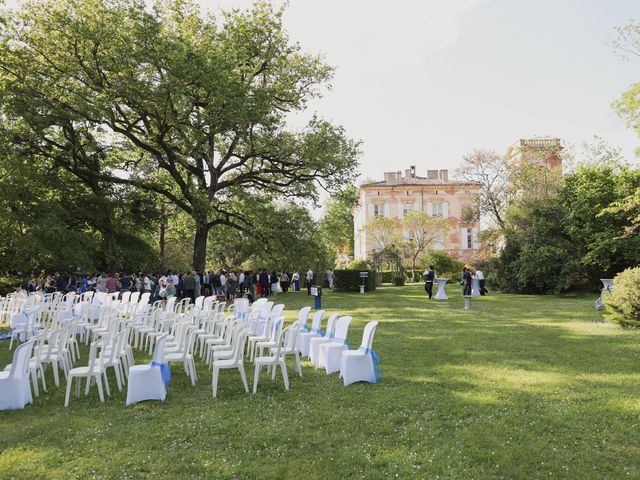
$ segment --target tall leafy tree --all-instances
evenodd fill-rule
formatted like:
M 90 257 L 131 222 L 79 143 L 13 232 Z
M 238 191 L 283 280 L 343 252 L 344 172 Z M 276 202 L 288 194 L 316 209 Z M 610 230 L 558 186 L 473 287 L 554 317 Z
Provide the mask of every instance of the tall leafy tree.
M 358 203 L 358 191 L 356 187 L 351 185 L 342 192 L 336 195 L 329 200 L 326 205 L 324 214 L 320 222 L 320 229 L 322 234 L 328 243 L 338 252 L 348 255 L 353 253 L 354 243 L 354 221 L 352 213 L 352 209 Z
M 316 199 L 318 183 L 331 192 L 339 190 L 353 179 L 359 151 L 358 143 L 347 138 L 342 128 L 315 117 L 299 132 L 288 127 L 287 115 L 305 110 L 308 101 L 318 96 L 329 81 L 333 71 L 317 56 L 303 53 L 298 45 L 289 41 L 282 24 L 282 11 L 274 11 L 268 3 L 258 2 L 248 11 L 230 10 L 219 19 L 203 14 L 189 1 L 158 2 L 151 9 L 138 0 L 47 0 L 25 4 L 21 11 L 5 16 L 0 29 L 0 114 L 13 134 L 12 139 L 91 184 L 127 185 L 161 195 L 188 215 L 193 220 L 193 267 L 204 270 L 208 232 L 218 224 L 242 230 L 250 227 L 247 214 L 233 201 L 236 197 L 267 194 Z
M 405 243 L 405 249 L 411 262 L 412 278 L 416 278 L 415 271 L 418 257 L 433 246 L 439 239 L 444 240 L 448 234 L 449 228 L 447 219 L 442 217 L 429 217 L 426 213 L 414 210 L 410 210 L 404 217 L 402 223 L 402 228 L 409 238 Z

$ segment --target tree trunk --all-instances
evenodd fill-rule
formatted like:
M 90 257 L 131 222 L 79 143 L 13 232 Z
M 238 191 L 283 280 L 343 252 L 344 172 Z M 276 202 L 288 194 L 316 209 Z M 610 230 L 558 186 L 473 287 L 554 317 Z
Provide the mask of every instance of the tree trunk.
M 165 256 L 165 239 L 166 225 L 163 221 L 160 225 L 159 249 L 160 258 L 163 269 L 166 267 Z
M 107 269 L 109 273 L 114 273 L 115 271 L 114 239 L 114 231 L 109 224 L 108 228 L 103 229 L 102 233 L 104 241 L 104 253 L 106 265 Z
M 209 230 L 209 226 L 205 224 L 197 224 L 196 227 L 194 242 L 193 259 L 193 268 L 198 272 L 204 272 L 206 265 L 206 258 L 207 242 Z

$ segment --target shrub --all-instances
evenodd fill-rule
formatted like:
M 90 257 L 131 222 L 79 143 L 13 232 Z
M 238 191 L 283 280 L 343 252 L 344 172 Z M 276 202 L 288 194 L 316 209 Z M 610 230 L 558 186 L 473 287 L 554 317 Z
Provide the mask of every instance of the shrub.
M 396 286 L 404 286 L 405 284 L 405 276 L 401 274 L 393 277 L 393 284 Z
M 367 271 L 369 275 L 365 282 L 365 291 L 374 291 L 376 287 L 376 283 L 375 281 L 376 275 L 375 271 L 367 269 L 363 270 L 345 269 L 336 269 L 334 272 L 335 279 L 334 284 L 334 289 L 338 291 L 350 292 L 354 291 L 359 292 L 362 281 L 360 277 L 360 271 Z
M 452 258 L 447 252 L 441 251 L 430 251 L 420 259 L 425 267 L 432 265 L 438 276 L 442 278 L 455 276 L 459 274 L 464 266 L 464 264 Z M 420 273 L 420 280 L 422 280 L 422 273 Z
M 355 259 L 353 260 L 347 264 L 346 269 L 349 270 L 354 270 L 363 271 L 368 270 L 371 268 L 367 261 L 364 259 Z
M 626 269 L 614 278 L 613 288 L 611 292 L 605 299 L 605 304 L 606 310 L 605 317 L 610 321 L 616 322 L 625 327 L 640 327 L 640 267 Z
M 0 277 L 0 296 L 6 296 L 7 294 L 15 292 L 20 284 L 20 279 L 13 277 Z

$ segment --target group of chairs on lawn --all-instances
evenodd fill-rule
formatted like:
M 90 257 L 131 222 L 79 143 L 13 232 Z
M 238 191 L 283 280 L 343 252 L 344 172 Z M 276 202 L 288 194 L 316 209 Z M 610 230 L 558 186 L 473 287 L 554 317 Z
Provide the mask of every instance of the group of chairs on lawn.
M 113 369 L 118 389 L 127 388 L 127 405 L 146 400 L 165 400 L 171 375 L 170 364 L 181 364 L 192 385 L 197 383 L 196 358 L 205 363 L 212 373 L 212 393 L 216 398 L 221 369 L 238 369 L 245 391 L 249 392 L 244 362 L 251 362 L 254 368 L 253 393 L 257 391 L 261 371 L 266 368 L 274 381 L 279 368 L 285 389 L 290 389 L 286 358 L 292 356 L 297 374 L 302 377 L 302 358 L 308 358 L 316 368 L 324 368 L 328 374 L 339 372 L 345 386 L 358 381 L 374 382 L 378 380 L 378 356 L 371 348 L 378 321 L 369 322 L 365 327 L 360 348 L 349 351 L 347 340 L 351 317 L 333 313 L 327 318 L 326 331 L 322 330 L 324 309 L 311 313 L 311 306 L 300 309 L 295 320 L 286 326 L 283 315 L 285 306 L 262 298 L 252 304 L 246 299 L 238 299 L 228 304 L 213 297 L 200 297 L 192 304 L 189 298 L 178 301 L 173 297 L 150 304 L 148 294 L 126 293 L 121 295 L 89 292 L 79 295 L 72 293 L 35 294 L 30 296 L 12 295 L 0 299 L 0 320 L 8 321 L 11 329 L 10 350 L 15 342 L 21 342 L 14 352 L 13 361 L 0 374 L 0 410 L 22 408 L 40 394 L 39 383 L 47 393 L 45 372 L 51 365 L 55 384 L 59 386 L 61 369 L 66 379 L 65 407 L 69 402 L 74 380 L 76 398 L 80 396 L 81 380 L 85 379 L 85 395 L 95 384 L 102 402 L 110 393 L 107 371 Z M 151 363 L 135 365 L 133 350 L 147 351 L 152 357 Z M 83 366 L 74 366 L 80 359 L 81 343 L 89 346 L 88 362 Z

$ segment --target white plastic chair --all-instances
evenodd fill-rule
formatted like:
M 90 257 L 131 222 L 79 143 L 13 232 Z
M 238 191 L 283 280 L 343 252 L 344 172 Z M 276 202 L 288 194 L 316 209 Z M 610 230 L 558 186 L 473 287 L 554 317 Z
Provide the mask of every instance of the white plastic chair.
M 40 332 L 37 337 L 33 339 L 34 341 L 33 355 L 29 361 L 28 368 L 32 380 L 33 388 L 33 392 L 36 397 L 39 396 L 38 379 L 38 375 L 41 378 L 43 390 L 47 393 L 44 369 L 40 357 L 40 350 L 45 347 L 45 341 L 47 337 L 46 332 Z M 12 363 L 7 365 L 4 369 L 5 372 L 9 372 L 12 369 L 13 365 Z
M 335 335 L 335 326 L 337 319 L 339 316 L 338 312 L 330 315 L 327 321 L 327 328 L 324 336 L 311 338 L 310 342 L 309 357 L 312 364 L 318 368 L 318 364 L 320 345 L 331 341 Z
M 212 389 L 213 397 L 217 398 L 217 393 L 219 374 L 219 370 L 224 369 L 236 368 L 239 370 L 244 388 L 246 393 L 249 391 L 243 362 L 244 346 L 247 335 L 246 329 L 241 328 L 235 333 L 232 349 L 229 355 L 227 351 L 214 352 L 213 357 L 213 364 Z
M 319 367 L 324 367 L 327 373 L 328 374 L 339 371 L 342 352 L 348 350 L 347 337 L 349 327 L 352 317 L 350 316 L 344 316 L 337 320 L 334 338 L 329 342 L 320 345 L 319 354 L 319 359 L 318 363 Z
M 379 361 L 377 353 L 372 350 L 372 344 L 378 321 L 371 321 L 365 326 L 360 347 L 356 350 L 350 350 L 342 352 L 340 372 L 340 376 L 343 380 L 344 386 L 361 381 L 372 383 L 376 383 L 379 378 L 376 371 L 376 366 Z
M 9 371 L 0 372 L 0 410 L 22 409 L 28 403 L 32 403 L 32 399 L 31 390 L 29 382 L 29 362 L 31 358 L 35 340 L 30 340 L 16 348 L 13 357 L 12 366 Z
M 166 332 L 160 337 L 156 343 L 153 357 L 151 363 L 143 365 L 130 366 L 129 371 L 126 406 L 147 400 L 157 400 L 164 401 L 166 397 L 167 391 L 164 377 L 161 370 L 165 369 L 167 382 L 170 375 L 168 372 L 168 365 L 164 357 L 164 348 L 168 335 Z
M 197 378 L 193 353 L 196 338 L 195 327 L 190 327 L 184 332 L 182 345 L 180 346 L 179 350 L 166 354 L 165 357 L 166 362 L 171 363 L 183 363 L 185 372 L 190 379 L 193 386 L 196 384 Z
M 312 338 L 318 337 L 322 336 L 321 326 L 322 318 L 324 314 L 324 310 L 317 310 L 313 315 L 312 319 L 311 332 L 300 332 L 298 335 L 298 346 L 300 353 L 303 357 L 308 357 L 310 350 L 310 342 Z
M 285 387 L 285 390 L 289 390 L 289 383 L 284 351 L 287 349 L 292 350 L 295 348 L 295 344 L 298 325 L 295 323 L 280 332 L 277 342 L 277 346 L 271 350 L 271 355 L 255 357 L 255 365 L 253 389 L 253 394 L 256 393 L 259 380 L 260 371 L 263 366 L 271 367 L 272 371 L 272 379 L 275 380 L 277 367 L 280 367 Z
M 68 406 L 73 379 L 77 378 L 76 389 L 76 398 L 80 397 L 81 379 L 86 377 L 86 382 L 85 395 L 87 395 L 90 389 L 93 380 L 95 380 L 98 389 L 100 401 L 104 403 L 104 398 L 102 380 L 104 377 L 107 395 L 110 395 L 106 374 L 106 370 L 97 356 L 97 347 L 104 345 L 104 339 L 91 344 L 90 348 L 88 365 L 83 367 L 78 367 L 71 369 L 68 373 L 65 400 L 65 407 Z
M 296 342 L 296 347 L 299 351 L 300 333 L 305 333 L 309 331 L 308 324 L 307 325 L 309 315 L 312 308 L 308 306 L 300 309 L 298 316 L 297 322 L 299 330 Z

